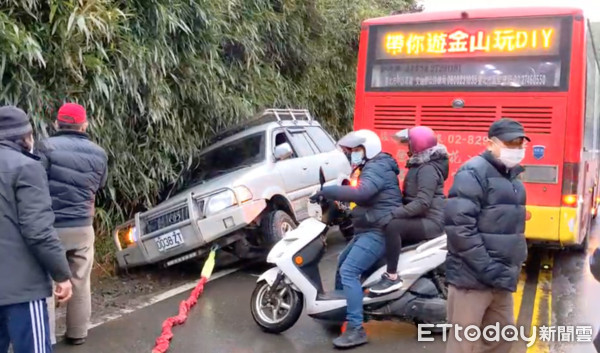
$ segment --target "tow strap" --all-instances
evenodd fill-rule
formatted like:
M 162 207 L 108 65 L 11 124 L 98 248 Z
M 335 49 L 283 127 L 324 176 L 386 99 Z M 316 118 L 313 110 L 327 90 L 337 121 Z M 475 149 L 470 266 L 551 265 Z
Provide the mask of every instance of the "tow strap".
M 169 343 L 173 336 L 172 327 L 174 326 L 183 324 L 187 319 L 190 309 L 196 304 L 199 297 L 203 292 L 204 286 L 207 282 L 212 274 L 215 264 L 215 255 L 217 248 L 215 245 L 212 249 L 203 267 L 201 274 L 201 279 L 191 293 L 188 299 L 181 302 L 179 308 L 179 314 L 165 320 L 162 326 L 162 333 L 156 340 L 152 353 L 165 353 L 169 347 Z

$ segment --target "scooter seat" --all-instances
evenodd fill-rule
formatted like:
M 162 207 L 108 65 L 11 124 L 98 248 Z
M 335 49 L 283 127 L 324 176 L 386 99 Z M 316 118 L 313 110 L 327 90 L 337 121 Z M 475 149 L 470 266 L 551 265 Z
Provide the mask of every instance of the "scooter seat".
M 422 241 L 417 243 L 411 244 L 407 246 L 402 247 L 401 252 L 402 253 L 413 250 L 417 249 L 420 246 L 426 243 L 427 241 L 428 240 L 424 240 Z
M 385 257 L 382 257 L 368 270 L 364 272 L 361 276 L 361 282 L 365 280 L 372 274 L 380 268 L 384 266 L 386 264 L 386 260 Z M 405 246 L 401 248 L 401 254 L 416 249 L 427 242 L 427 240 L 423 240 L 423 241 Z

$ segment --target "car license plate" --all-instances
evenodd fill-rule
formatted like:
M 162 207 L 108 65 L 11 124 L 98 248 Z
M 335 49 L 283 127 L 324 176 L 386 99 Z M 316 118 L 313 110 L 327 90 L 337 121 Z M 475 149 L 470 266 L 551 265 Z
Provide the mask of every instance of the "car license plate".
M 179 246 L 183 244 L 184 242 L 183 236 L 179 230 L 175 230 L 175 231 L 159 236 L 155 238 L 156 245 L 159 252 L 163 252 Z

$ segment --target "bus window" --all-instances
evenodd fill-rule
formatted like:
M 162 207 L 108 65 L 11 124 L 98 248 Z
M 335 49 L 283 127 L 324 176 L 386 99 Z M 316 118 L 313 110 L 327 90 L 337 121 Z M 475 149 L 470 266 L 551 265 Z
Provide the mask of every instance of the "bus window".
M 597 149 L 597 127 L 596 129 L 597 122 L 596 97 L 600 92 L 597 91 L 598 73 L 593 44 L 591 40 L 587 42 L 586 72 L 587 76 L 585 114 L 585 124 L 584 147 L 587 151 Z M 586 34 L 589 36 L 589 29 Z

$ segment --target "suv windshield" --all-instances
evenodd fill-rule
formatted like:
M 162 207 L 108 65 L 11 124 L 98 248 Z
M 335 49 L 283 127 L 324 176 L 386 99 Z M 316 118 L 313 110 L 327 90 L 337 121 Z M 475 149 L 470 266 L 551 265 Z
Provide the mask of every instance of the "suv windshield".
M 196 166 L 191 182 L 195 183 L 207 180 L 226 173 L 262 162 L 265 158 L 264 133 L 247 136 L 231 142 L 208 152 L 200 156 L 200 160 Z
M 243 137 L 203 154 L 200 157 L 190 170 L 188 170 L 171 190 L 165 190 L 166 195 L 159 199 L 164 200 L 177 193 L 185 189 L 196 185 L 221 175 L 259 163 L 265 160 L 266 156 L 265 151 L 265 132 L 255 134 Z

